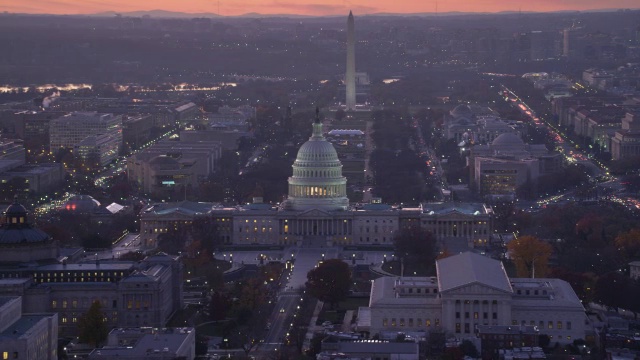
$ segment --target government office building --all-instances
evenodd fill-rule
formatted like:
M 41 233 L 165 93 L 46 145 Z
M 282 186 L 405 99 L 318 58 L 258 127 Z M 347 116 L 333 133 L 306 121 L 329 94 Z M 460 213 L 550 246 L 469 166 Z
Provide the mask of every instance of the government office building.
M 360 307 L 358 317 L 358 331 L 375 335 L 406 333 L 426 333 L 436 330 L 453 334 L 459 339 L 476 337 L 481 327 L 536 327 L 540 334 L 548 335 L 553 343 L 569 344 L 578 339 L 584 339 L 590 335 L 591 326 L 581 302 L 569 284 L 563 280 L 547 278 L 509 278 L 501 262 L 472 252 L 466 252 L 436 261 L 437 277 L 382 277 L 373 281 L 368 307 Z

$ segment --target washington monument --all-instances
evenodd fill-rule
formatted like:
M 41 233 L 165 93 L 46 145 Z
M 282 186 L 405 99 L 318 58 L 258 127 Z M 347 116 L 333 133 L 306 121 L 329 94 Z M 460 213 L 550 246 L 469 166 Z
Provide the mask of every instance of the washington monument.
M 354 16 L 350 10 L 347 25 L 347 59 L 345 79 L 346 91 L 346 110 L 355 110 L 356 104 L 355 58 Z

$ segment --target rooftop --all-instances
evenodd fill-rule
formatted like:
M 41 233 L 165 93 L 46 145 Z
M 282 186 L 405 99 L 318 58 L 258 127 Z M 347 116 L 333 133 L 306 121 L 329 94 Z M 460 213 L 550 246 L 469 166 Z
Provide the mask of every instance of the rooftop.
M 32 314 L 28 315 L 23 315 L 19 320 L 12 324 L 2 332 L 0 334 L 0 339 L 5 338 L 19 338 L 30 333 L 32 328 L 41 321 L 45 319 L 56 315 L 54 314 Z
M 167 354 L 167 358 L 173 358 L 171 354 L 177 354 L 189 339 L 194 330 L 193 328 L 179 328 L 175 329 L 162 329 L 154 334 L 148 333 L 144 330 L 145 334 L 136 342 L 134 346 L 120 347 L 105 347 L 94 350 L 91 354 L 90 358 L 107 358 L 109 359 L 121 356 L 131 357 L 135 356 L 141 358 L 158 354 Z M 136 330 L 116 329 L 111 332 L 129 334 Z
M 88 263 L 59 264 L 46 265 L 38 267 L 38 271 L 86 271 L 101 270 L 103 271 L 108 270 L 128 270 L 134 268 L 134 262 L 105 262 L 99 263 L 92 262 Z
M 388 354 L 418 354 L 418 344 L 414 342 L 387 342 L 371 340 L 360 340 L 362 341 L 350 342 L 340 342 L 338 351 L 346 353 L 365 353 Z
M 19 297 L 15 296 L 0 296 L 0 307 L 1 307 L 7 303 Z
M 503 265 L 500 261 L 481 255 L 470 252 L 466 252 L 461 254 L 442 259 L 436 261 L 436 267 L 438 276 L 439 290 L 441 292 L 451 290 L 475 283 L 481 284 L 503 292 L 512 293 L 513 291 L 510 282 Z
M 455 212 L 461 213 L 467 215 L 483 215 L 491 212 L 491 209 L 487 207 L 481 203 L 422 203 L 422 209 L 423 213 L 431 215 L 440 215 L 449 214 Z
M 220 206 L 219 203 L 203 202 L 181 201 L 183 202 L 161 203 L 154 204 L 143 209 L 142 213 L 152 213 L 158 215 L 162 215 L 174 213 L 180 213 L 192 215 L 201 214 L 205 214 Z

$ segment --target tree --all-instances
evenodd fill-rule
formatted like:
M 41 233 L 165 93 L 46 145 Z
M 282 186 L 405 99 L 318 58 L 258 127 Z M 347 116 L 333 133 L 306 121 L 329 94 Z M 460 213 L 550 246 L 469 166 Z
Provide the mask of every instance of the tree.
M 477 358 L 478 356 L 478 351 L 476 347 L 471 341 L 467 340 L 463 340 L 459 347 L 461 351 L 462 351 L 464 355 L 473 358 Z
M 625 299 L 630 296 L 627 292 L 628 284 L 628 279 L 624 276 L 616 272 L 613 272 L 599 277 L 596 282 L 594 292 L 594 300 L 597 302 L 616 309 L 625 306 Z
M 209 305 L 209 318 L 213 321 L 217 321 L 225 319 L 229 310 L 231 306 L 231 302 L 228 296 L 217 291 L 215 291 L 212 295 Z
M 101 343 L 105 341 L 108 335 L 108 330 L 105 321 L 105 315 L 102 309 L 102 307 L 99 301 L 94 301 L 88 311 L 80 317 L 78 323 L 79 337 L 80 343 L 87 343 L 97 347 Z
M 511 241 L 507 246 L 509 255 L 516 265 L 517 273 L 518 277 L 546 277 L 548 270 L 548 260 L 552 253 L 552 249 L 551 245 L 532 236 L 522 236 Z
M 637 257 L 640 253 L 640 228 L 636 228 L 631 230 L 627 232 L 619 233 L 615 240 L 615 245 L 617 249 L 624 251 L 626 256 L 633 257 Z
M 431 233 L 419 226 L 412 226 L 403 229 L 395 236 L 394 240 L 396 253 L 402 260 L 405 266 L 417 271 L 426 272 L 433 267 L 437 255 L 435 238 Z
M 351 273 L 348 264 L 338 259 L 330 259 L 322 262 L 317 268 L 311 270 L 307 275 L 307 279 L 306 286 L 311 295 L 324 302 L 330 303 L 333 306 L 339 302 L 347 298 L 351 283 Z

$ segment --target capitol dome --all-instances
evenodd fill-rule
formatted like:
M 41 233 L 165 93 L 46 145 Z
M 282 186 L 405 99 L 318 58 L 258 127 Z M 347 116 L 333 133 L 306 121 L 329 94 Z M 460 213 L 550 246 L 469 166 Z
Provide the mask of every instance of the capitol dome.
M 468 105 L 464 104 L 460 104 L 450 111 L 450 115 L 457 118 L 458 117 L 469 117 L 473 114 L 471 109 Z
M 299 148 L 296 160 L 292 166 L 294 174 L 288 179 L 289 186 L 287 207 L 293 210 L 319 209 L 326 210 L 346 210 L 349 203 L 346 193 L 346 178 L 342 176 L 342 166 L 334 146 L 323 136 L 321 123 L 316 115 L 311 138 Z
M 524 146 L 523 140 L 517 135 L 513 133 L 504 133 L 495 138 L 493 142 L 492 141 L 492 146 L 503 146 L 520 147 Z

